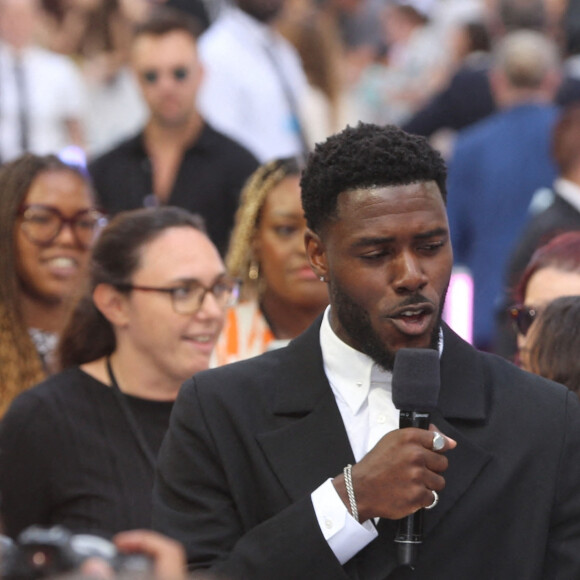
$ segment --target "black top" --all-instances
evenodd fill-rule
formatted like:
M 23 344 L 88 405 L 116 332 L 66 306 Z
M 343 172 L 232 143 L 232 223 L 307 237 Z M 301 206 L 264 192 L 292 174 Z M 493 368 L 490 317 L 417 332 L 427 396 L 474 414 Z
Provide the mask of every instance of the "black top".
M 555 189 L 551 205 L 531 218 L 520 236 L 514 249 L 511 254 L 505 276 L 505 283 L 504 302 L 497 325 L 494 351 L 506 358 L 511 358 L 515 355 L 517 348 L 516 335 L 513 325 L 507 316 L 506 310 L 513 301 L 513 292 L 535 250 L 549 241 L 556 236 L 566 232 L 580 230 L 580 212 L 566 200 L 559 195 Z
M 112 389 L 77 368 L 72 368 L 52 377 L 17 397 L 0 425 L 0 474 L 1 512 L 6 533 L 13 537 L 32 524 L 47 526 L 61 524 L 75 532 L 88 532 L 109 535 L 127 529 L 150 527 L 153 468 L 141 448 Z M 168 424 L 173 403 L 147 400 L 126 396 L 130 408 L 148 443 L 156 456 Z
M 226 136 L 216 131 L 206 123 L 196 141 L 185 152 L 167 203 L 187 209 L 203 216 L 210 237 L 223 255 L 226 251 L 229 237 L 232 228 L 241 190 L 247 179 L 258 166 L 258 162 L 248 150 Z M 101 208 L 112 215 L 124 210 L 134 209 L 155 204 L 152 186 L 151 164 L 144 146 L 143 137 L 141 133 L 94 160 L 89 167 Z

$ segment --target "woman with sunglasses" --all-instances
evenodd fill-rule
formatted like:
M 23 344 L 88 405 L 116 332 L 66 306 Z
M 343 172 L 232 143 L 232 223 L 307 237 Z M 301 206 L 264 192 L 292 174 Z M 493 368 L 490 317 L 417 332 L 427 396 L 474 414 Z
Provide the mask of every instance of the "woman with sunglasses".
M 31 524 L 49 525 L 60 524 L 75 532 L 112 534 L 123 530 L 150 527 L 150 502 L 156 456 L 168 425 L 171 409 L 182 383 L 196 372 L 208 368 L 211 353 L 223 324 L 226 308 L 236 300 L 238 283 L 227 275 L 218 251 L 203 231 L 200 218 L 174 206 L 120 213 L 103 231 L 94 249 L 90 270 L 90 290 L 78 304 L 62 337 L 59 350 L 63 371 L 17 397 L 0 425 L 0 509 L 6 532 L 14 537 Z
M 105 218 L 95 208 L 90 185 L 86 176 L 77 168 L 67 165 L 54 156 L 40 156 L 28 154 L 0 167 L 0 417 L 15 396 L 56 370 L 53 353 L 58 337 L 66 322 L 68 314 L 85 280 L 90 248 Z
M 514 292 L 515 304 L 509 308 L 509 314 L 514 323 L 517 333 L 518 352 L 515 361 L 520 362 L 523 352 L 527 347 L 527 340 L 528 332 L 534 321 L 545 305 L 555 299 L 563 296 L 580 295 L 580 232 L 569 232 L 557 236 L 536 250 L 528 264 Z

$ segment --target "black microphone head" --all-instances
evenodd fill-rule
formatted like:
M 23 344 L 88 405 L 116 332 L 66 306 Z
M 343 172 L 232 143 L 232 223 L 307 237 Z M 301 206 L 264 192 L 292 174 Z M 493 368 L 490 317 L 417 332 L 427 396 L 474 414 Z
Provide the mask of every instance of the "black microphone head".
M 438 351 L 425 348 L 402 348 L 396 352 L 392 380 L 392 400 L 397 409 L 402 410 L 431 411 L 437 406 L 440 387 L 440 364 Z

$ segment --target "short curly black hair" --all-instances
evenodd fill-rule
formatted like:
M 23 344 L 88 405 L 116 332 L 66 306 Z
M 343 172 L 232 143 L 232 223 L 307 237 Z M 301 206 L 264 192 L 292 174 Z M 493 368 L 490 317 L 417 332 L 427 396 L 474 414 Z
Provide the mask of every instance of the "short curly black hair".
M 336 216 L 336 207 L 339 194 L 350 190 L 408 184 L 426 181 L 435 181 L 445 203 L 447 194 L 446 185 L 447 170 L 442 157 L 428 142 L 425 138 L 409 134 L 395 126 L 380 126 L 361 122 L 355 127 L 349 127 L 316 145 L 314 152 L 310 154 L 301 179 L 302 203 L 308 227 L 318 233 L 324 223 Z

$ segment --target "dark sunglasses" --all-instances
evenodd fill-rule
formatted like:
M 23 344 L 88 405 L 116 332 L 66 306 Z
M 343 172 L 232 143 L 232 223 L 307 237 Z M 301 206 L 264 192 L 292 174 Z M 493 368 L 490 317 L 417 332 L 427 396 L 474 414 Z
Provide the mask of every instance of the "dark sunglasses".
M 140 74 L 145 82 L 152 85 L 157 83 L 159 79 L 160 75 L 160 71 L 154 69 L 150 69 L 143 72 Z M 190 72 L 188 68 L 184 67 L 177 67 L 169 71 L 175 81 L 182 82 L 188 77 Z
M 537 308 L 519 304 L 520 305 L 515 305 L 509 308 L 508 312 L 512 320 L 517 331 L 524 336 L 526 335 L 539 312 Z

